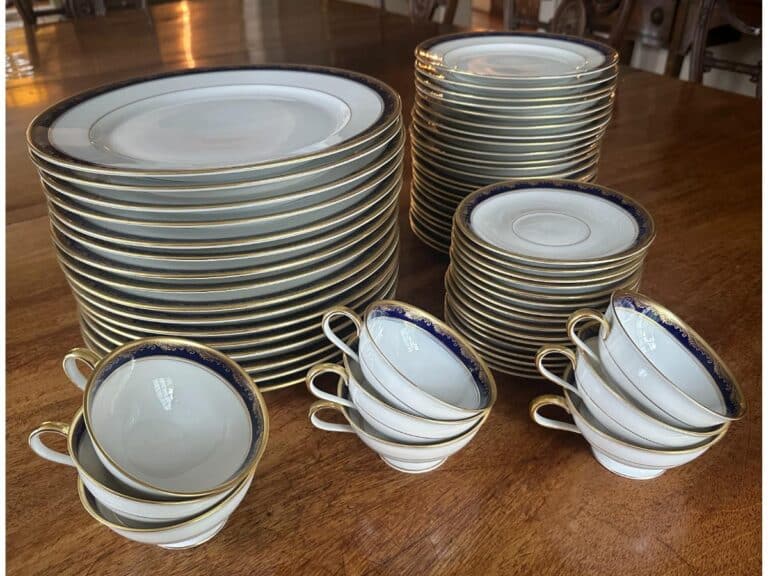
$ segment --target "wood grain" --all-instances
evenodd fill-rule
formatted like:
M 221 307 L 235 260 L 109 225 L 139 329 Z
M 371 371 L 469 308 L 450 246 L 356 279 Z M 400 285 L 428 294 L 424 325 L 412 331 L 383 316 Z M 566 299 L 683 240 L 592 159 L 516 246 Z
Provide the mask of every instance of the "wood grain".
M 43 197 L 25 149 L 24 130 L 33 116 L 55 100 L 95 85 L 148 72 L 191 66 L 273 61 L 329 64 L 369 73 L 391 84 L 402 94 L 407 111 L 412 100 L 412 49 L 418 41 L 442 32 L 440 28 L 340 2 L 247 2 L 219 0 L 162 4 L 151 8 L 151 21 L 131 10 L 97 19 L 39 27 L 33 49 L 19 30 L 9 32 L 7 50 L 18 62 L 37 53 L 32 75 L 8 80 L 7 89 L 7 561 L 10 575 L 236 574 L 593 574 L 757 574 L 760 568 L 761 369 L 760 192 L 760 102 L 751 99 L 633 70 L 622 71 L 615 117 L 605 140 L 598 181 L 640 199 L 655 217 L 659 235 L 648 257 L 643 290 L 681 315 L 719 351 L 742 384 L 750 405 L 746 419 L 734 425 L 726 438 L 699 460 L 647 483 L 624 480 L 601 469 L 580 437 L 539 428 L 527 418 L 528 401 L 549 386 L 498 375 L 499 402 L 475 442 L 437 471 L 420 477 L 392 472 L 353 436 L 313 430 L 305 415 L 312 398 L 302 387 L 268 395 L 272 432 L 266 454 L 243 505 L 216 539 L 198 549 L 173 553 L 123 540 L 90 519 L 77 502 L 74 470 L 37 459 L 26 446 L 26 435 L 43 420 L 71 418 L 82 396 L 65 378 L 59 365 L 66 350 L 80 344 L 74 303 L 56 263 L 48 235 Z M 446 260 L 417 241 L 407 227 L 407 184 L 401 202 L 402 255 L 399 298 L 441 315 Z

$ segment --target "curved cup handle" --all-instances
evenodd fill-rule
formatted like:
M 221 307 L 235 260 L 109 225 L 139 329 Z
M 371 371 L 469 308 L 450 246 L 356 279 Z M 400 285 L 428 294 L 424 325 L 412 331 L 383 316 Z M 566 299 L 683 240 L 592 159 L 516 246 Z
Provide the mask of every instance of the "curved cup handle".
M 31 449 L 39 456 L 53 462 L 70 466 L 76 466 L 74 462 L 69 454 L 60 452 L 46 446 L 42 440 L 41 436 L 47 433 L 53 433 L 58 434 L 67 438 L 69 435 L 69 425 L 61 422 L 45 422 L 29 434 L 28 443 Z
M 352 321 L 355 326 L 358 337 L 362 327 L 362 321 L 358 315 L 350 308 L 343 306 L 335 306 L 326 311 L 322 320 L 322 327 L 323 331 L 329 340 L 343 352 L 352 358 L 357 362 L 359 362 L 358 354 L 347 345 L 342 339 L 338 337 L 330 326 L 330 322 L 335 318 L 339 316 L 346 318 Z
M 316 378 L 324 374 L 331 373 L 335 374 L 343 381 L 344 385 L 348 387 L 348 375 L 346 369 L 342 366 L 330 363 L 321 363 L 311 368 L 308 372 L 305 379 L 308 390 L 316 397 L 325 400 L 351 408 L 355 408 L 355 405 L 349 400 L 340 396 L 326 392 L 318 388 L 314 382 Z
M 571 432 L 581 434 L 581 433 L 575 424 L 555 420 L 541 416 L 538 412 L 542 407 L 549 405 L 555 405 L 563 409 L 566 413 L 570 414 L 570 410 L 563 396 L 549 394 L 536 397 L 531 402 L 529 409 L 529 413 L 532 419 L 542 427 Z
M 593 309 L 586 308 L 574 311 L 569 317 L 567 321 L 567 329 L 568 335 L 572 342 L 588 356 L 592 360 L 599 363 L 599 359 L 596 355 L 579 337 L 576 333 L 577 326 L 583 320 L 589 319 L 598 321 L 601 327 L 600 334 L 602 339 L 606 339 L 610 332 L 611 328 L 608 321 L 601 312 Z
M 87 365 L 92 371 L 98 363 L 100 359 L 97 354 L 86 348 L 75 348 L 66 354 L 63 361 L 63 369 L 69 380 L 83 391 L 87 383 L 88 379 L 81 371 L 78 365 L 78 360 Z
M 570 349 L 561 345 L 548 345 L 540 348 L 536 355 L 535 362 L 538 370 L 543 376 L 552 382 L 580 396 L 578 389 L 559 376 L 553 373 L 547 368 L 543 364 L 544 359 L 551 354 L 556 354 L 564 356 L 568 359 L 575 370 L 577 361 L 575 353 Z
M 316 428 L 327 431 L 336 432 L 354 433 L 354 429 L 348 424 L 341 424 L 328 422 L 320 418 L 317 413 L 326 409 L 339 411 L 346 418 L 341 405 L 331 401 L 321 400 L 313 403 L 309 409 L 309 419 Z

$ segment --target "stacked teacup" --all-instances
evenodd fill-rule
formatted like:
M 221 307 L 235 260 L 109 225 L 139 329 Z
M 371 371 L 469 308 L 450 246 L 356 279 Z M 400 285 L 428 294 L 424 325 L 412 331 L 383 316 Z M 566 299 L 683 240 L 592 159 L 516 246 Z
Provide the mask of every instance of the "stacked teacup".
M 542 347 L 537 356 L 537 365 L 542 375 L 564 388 L 564 396 L 544 395 L 533 400 L 529 409 L 533 420 L 545 427 L 581 433 L 589 443 L 597 460 L 611 472 L 634 479 L 653 479 L 669 469 L 689 462 L 701 455 L 724 436 L 731 422 L 743 416 L 746 404 L 739 385 L 723 362 L 701 337 L 681 320 L 661 305 L 638 293 L 623 290 L 614 292 L 606 313 L 585 309 L 574 312 L 568 320 L 568 332 L 578 351 L 557 345 Z M 546 368 L 542 362 L 549 355 L 563 355 L 571 364 L 562 378 Z M 538 412 L 544 405 L 557 405 L 572 416 L 575 425 L 543 417 Z M 581 320 L 593 320 L 590 324 L 576 331 Z
M 64 369 L 70 379 L 84 391 L 83 405 L 70 424 L 47 421 L 29 435 L 30 447 L 43 458 L 78 469 L 78 492 L 83 507 L 94 519 L 128 539 L 171 549 L 192 548 L 216 536 L 246 495 L 267 442 L 269 422 L 263 398 L 249 375 L 228 357 L 212 349 L 189 341 L 165 338 L 134 340 L 101 359 L 88 349 L 74 349 L 64 358 Z M 41 439 L 45 433 L 54 433 L 67 437 L 68 454 L 47 447 Z M 76 362 L 87 364 L 93 372 L 86 379 Z
M 405 473 L 425 473 L 437 468 L 471 441 L 487 418 L 496 397 L 496 388 L 493 376 L 482 360 L 460 336 L 441 321 L 421 310 L 400 302 L 383 300 L 371 304 L 361 318 L 348 308 L 336 307 L 327 311 L 323 320 L 323 330 L 330 340 L 344 352 L 343 365 L 319 364 L 309 371 L 306 379 L 309 390 L 320 399 L 311 406 L 308 416 L 315 427 L 326 431 L 354 433 L 392 468 Z M 356 350 L 334 333 L 331 323 L 337 316 L 351 320 L 357 328 Z M 319 389 L 315 380 L 328 372 L 339 377 L 336 395 Z M 348 424 L 331 423 L 321 419 L 319 413 L 329 409 L 340 412 Z

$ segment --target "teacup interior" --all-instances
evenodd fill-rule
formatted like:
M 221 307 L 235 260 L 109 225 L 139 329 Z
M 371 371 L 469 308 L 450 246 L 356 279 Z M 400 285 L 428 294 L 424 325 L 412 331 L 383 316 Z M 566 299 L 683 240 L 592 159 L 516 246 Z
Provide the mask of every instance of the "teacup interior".
M 451 336 L 442 334 L 431 323 L 426 323 L 426 328 L 402 318 L 380 315 L 368 319 L 367 327 L 376 345 L 389 363 L 412 383 L 432 396 L 454 406 L 467 409 L 476 409 L 483 408 L 486 401 L 474 376 L 461 359 L 449 346 L 454 342 Z
M 252 425 L 248 410 L 241 396 L 222 375 L 199 363 L 175 356 L 154 355 L 129 360 L 112 371 L 93 392 L 90 409 L 92 432 L 98 444 L 120 468 L 136 479 L 163 490 L 186 492 L 204 491 L 217 486 L 234 476 L 248 457 L 252 441 Z
M 111 474 L 107 468 L 103 465 L 96 452 L 90 437 L 85 430 L 84 424 L 81 419 L 80 424 L 74 432 L 76 436 L 73 446 L 76 451 L 76 458 L 80 465 L 92 479 L 102 486 L 106 487 L 123 495 L 130 497 L 142 499 L 147 498 L 145 495 L 127 485 Z
M 694 353 L 703 354 L 705 359 L 709 358 L 704 351 L 692 349 L 690 341 L 686 343 L 675 336 L 673 325 L 665 327 L 641 312 L 630 308 L 618 307 L 616 313 L 619 321 L 634 344 L 643 354 L 668 380 L 702 405 L 719 414 L 725 413 L 725 402 L 717 384 L 710 372 Z

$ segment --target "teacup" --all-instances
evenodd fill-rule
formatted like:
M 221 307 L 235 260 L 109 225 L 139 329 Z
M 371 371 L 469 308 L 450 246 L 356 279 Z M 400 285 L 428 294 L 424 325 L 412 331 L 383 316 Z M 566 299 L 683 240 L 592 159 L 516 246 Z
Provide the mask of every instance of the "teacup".
M 461 336 L 441 321 L 425 312 L 401 302 L 384 300 L 370 304 L 362 319 L 347 307 L 333 307 L 323 317 L 323 329 L 328 338 L 347 355 L 358 362 L 366 379 L 388 403 L 411 414 L 439 420 L 463 420 L 487 412 L 495 401 L 496 391 L 494 379 L 484 362 Z M 354 350 L 333 332 L 330 323 L 337 316 L 345 317 L 354 323 L 358 333 L 358 350 Z
M 85 487 L 99 502 L 124 518 L 147 523 L 159 523 L 178 522 L 201 513 L 227 496 L 228 491 L 198 498 L 178 500 L 152 500 L 145 498 L 143 494 L 122 483 L 109 472 L 98 457 L 86 429 L 81 408 L 75 415 L 71 423 L 49 422 L 44 423 L 29 435 L 29 444 L 34 452 L 47 460 L 75 467 Z M 67 437 L 68 454 L 51 449 L 43 443 L 42 436 L 47 433 L 53 433 Z
M 451 421 L 429 419 L 408 413 L 389 405 L 366 380 L 358 363 L 345 354 L 342 366 L 326 363 L 315 366 L 308 373 L 306 379 L 307 386 L 312 394 L 321 399 L 328 400 L 358 411 L 366 422 L 380 434 L 393 441 L 416 444 L 426 444 L 443 441 L 460 435 L 467 431 L 480 421 L 482 414 L 467 419 Z M 322 375 L 328 373 L 337 374 L 349 391 L 349 398 L 325 392 L 317 387 L 315 380 Z
M 610 379 L 645 410 L 657 418 L 673 426 L 698 429 L 705 429 L 741 418 L 745 412 L 746 402 L 738 384 L 724 363 L 699 335 L 668 310 L 646 297 L 637 293 L 621 290 L 613 293 L 606 315 L 591 309 L 577 310 L 568 319 L 568 332 L 573 342 L 595 361 L 599 362 Z M 576 327 L 582 319 L 596 319 L 601 326 L 597 355 L 576 335 Z
M 582 434 L 590 445 L 596 459 L 608 470 L 618 475 L 633 479 L 651 479 L 659 476 L 669 469 L 688 463 L 701 455 L 723 437 L 725 429 L 710 442 L 698 447 L 678 449 L 653 449 L 626 442 L 613 436 L 595 420 L 579 397 L 572 393 L 569 389 L 565 389 L 564 396 L 552 395 L 539 396 L 532 401 L 529 409 L 531 418 L 538 424 L 544 427 Z M 548 404 L 560 407 L 572 416 L 575 424 L 550 419 L 540 415 L 539 410 Z
M 191 341 L 169 338 L 148 338 L 130 342 L 114 350 L 102 359 L 88 349 L 74 349 L 64 358 L 64 370 L 72 381 L 84 390 L 83 415 L 85 425 L 99 459 L 115 478 L 139 492 L 155 498 L 198 498 L 231 490 L 254 470 L 265 449 L 268 435 L 268 414 L 261 394 L 245 371 L 224 354 Z M 78 370 L 77 361 L 82 361 L 93 369 L 88 379 Z
M 112 510 L 97 499 L 85 486 L 81 479 L 78 479 L 78 491 L 81 502 L 87 513 L 99 522 L 125 538 L 138 542 L 155 545 L 169 549 L 182 549 L 197 546 L 209 540 L 221 530 L 231 514 L 235 511 L 244 498 L 256 472 L 252 471 L 222 500 L 198 515 L 180 522 L 172 522 L 160 524 L 141 522 L 124 517 Z
M 426 444 L 408 444 L 394 441 L 386 438 L 367 423 L 359 412 L 339 403 L 321 399 L 310 406 L 309 415 L 312 424 L 319 429 L 332 432 L 354 433 L 370 448 L 379 455 L 386 464 L 399 471 L 407 473 L 426 473 L 439 467 L 451 456 L 466 446 L 474 437 L 487 417 L 487 412 L 476 425 L 463 434 L 446 441 Z M 344 416 L 348 424 L 331 423 L 321 419 L 318 414 L 323 410 L 336 410 Z M 349 392 L 341 378 L 338 384 L 338 395 L 349 401 Z
M 548 379 L 579 396 L 589 411 L 602 426 L 614 436 L 631 443 L 651 448 L 681 448 L 697 446 L 712 441 L 729 424 L 724 424 L 709 430 L 700 432 L 672 426 L 654 418 L 647 414 L 620 390 L 615 387 L 610 380 L 581 348 L 575 353 L 570 349 L 559 345 L 543 346 L 536 357 L 536 363 L 540 373 Z M 553 354 L 564 356 L 570 361 L 573 368 L 576 386 L 567 382 L 561 377 L 553 373 L 543 365 L 543 359 Z M 583 340 L 588 348 L 596 352 L 597 348 L 597 337 L 584 338 L 582 333 Z

